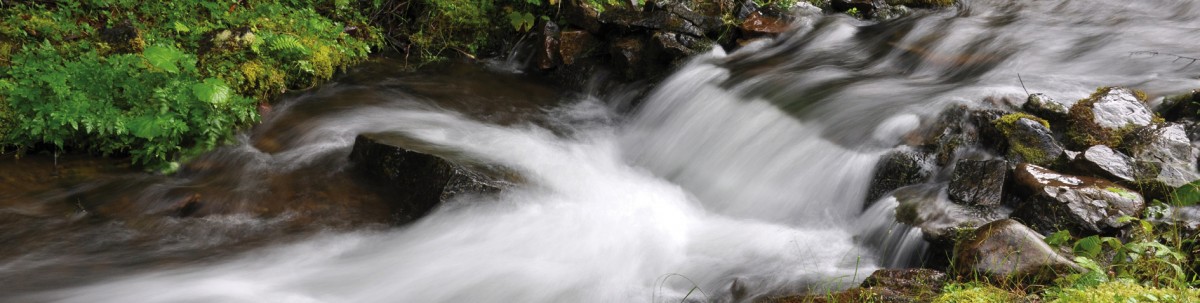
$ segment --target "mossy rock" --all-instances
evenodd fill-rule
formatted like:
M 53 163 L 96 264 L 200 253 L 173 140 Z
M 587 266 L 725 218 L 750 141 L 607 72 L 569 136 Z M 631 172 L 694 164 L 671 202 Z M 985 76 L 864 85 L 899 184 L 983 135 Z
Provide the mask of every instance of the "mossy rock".
M 1153 114 L 1145 103 L 1145 94 L 1141 92 L 1119 87 L 1102 87 L 1089 97 L 1078 101 L 1071 107 L 1067 119 L 1068 126 L 1067 133 L 1069 147 L 1082 149 L 1095 145 L 1120 146 L 1123 137 L 1130 132 L 1138 128 L 1162 120 Z
M 1046 166 L 1057 166 L 1065 162 L 1064 149 L 1054 138 L 1048 121 L 1026 113 L 1012 113 L 992 121 L 993 126 L 1000 130 L 1008 142 L 1008 155 L 1010 159 L 1019 162 L 1026 162 Z

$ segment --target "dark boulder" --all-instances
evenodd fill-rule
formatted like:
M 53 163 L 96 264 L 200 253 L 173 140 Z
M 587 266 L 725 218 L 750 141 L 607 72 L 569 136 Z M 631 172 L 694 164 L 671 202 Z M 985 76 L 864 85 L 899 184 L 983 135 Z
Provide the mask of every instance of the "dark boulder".
M 562 4 L 562 11 L 564 19 L 568 24 L 576 26 L 592 33 L 600 33 L 602 25 L 600 19 L 600 11 L 583 0 L 565 0 Z
M 491 167 L 463 160 L 454 160 L 431 154 L 412 150 L 410 146 L 420 146 L 400 137 L 384 135 L 359 135 L 356 139 L 350 158 L 358 171 L 377 182 L 391 189 L 394 198 L 391 206 L 394 217 L 401 222 L 412 221 L 426 214 L 438 205 L 459 195 L 496 193 L 512 185 L 513 174 L 505 172 L 502 168 Z
M 961 240 L 956 247 L 955 267 L 959 274 L 965 276 L 980 275 L 996 282 L 1007 281 L 1033 283 L 1043 283 L 1050 282 L 1061 275 L 1077 272 L 1081 268 L 1057 252 L 1043 241 L 1043 237 L 1033 230 L 1012 219 L 1003 219 L 982 226 L 975 230 L 969 238 Z
M 1142 95 L 1127 88 L 1113 87 L 1108 87 L 1100 89 L 1088 98 L 1076 102 L 1070 109 L 1068 119 L 1067 137 L 1074 148 L 1084 148 L 1094 145 L 1120 146 L 1121 138 L 1130 131 L 1139 127 L 1150 125 L 1155 118 L 1152 111 L 1145 105 Z
M 1165 119 L 1169 121 L 1177 121 L 1185 118 L 1194 117 L 1200 110 L 1200 90 L 1194 90 L 1187 93 L 1164 98 L 1162 104 L 1158 107 L 1157 112 Z
M 749 15 L 739 26 L 745 37 L 755 37 L 767 35 L 777 35 L 787 31 L 792 25 L 786 19 L 777 17 L 768 16 L 759 11 L 756 11 Z
M 630 79 L 635 79 L 647 72 L 650 67 L 646 65 L 652 63 L 647 59 L 646 44 L 640 37 L 633 36 L 633 37 L 620 38 L 611 43 L 609 52 L 613 63 L 620 70 L 622 70 L 625 76 Z
M 868 188 L 866 205 L 864 208 L 893 190 L 906 186 L 926 182 L 933 174 L 935 168 L 931 161 L 929 154 L 909 147 L 902 147 L 884 154 L 876 165 L 873 179 Z
M 1028 194 L 1025 200 L 1021 201 L 1013 215 L 1042 232 L 1047 233 L 1065 229 L 1075 231 L 1079 234 L 1098 234 L 1110 232 L 1129 224 L 1118 219 L 1124 216 L 1137 216 L 1144 207 L 1144 199 L 1137 193 L 1106 180 L 1062 174 L 1034 165 L 1024 163 L 1017 166 L 1013 174 L 1017 186 Z
M 1066 105 L 1040 93 L 1029 94 L 1026 103 L 1022 104 L 1022 109 L 1041 118 L 1053 121 L 1060 121 L 1065 120 L 1070 110 Z
M 1001 131 L 1007 140 L 1007 156 L 1011 161 L 1024 162 L 1047 166 L 1056 166 L 1066 161 L 1065 149 L 1054 137 L 1047 121 L 1022 113 L 1008 114 L 994 121 L 993 125 Z
M 920 228 L 924 238 L 936 247 L 949 247 L 954 241 L 960 230 L 975 228 L 990 222 L 1008 217 L 1007 210 L 1002 208 L 960 205 L 949 200 L 939 186 L 932 184 L 923 184 L 905 187 L 894 191 L 892 195 L 898 203 L 895 209 L 895 214 L 897 222 Z
M 1135 168 L 1133 159 L 1128 156 L 1105 145 L 1095 145 L 1084 151 L 1072 161 L 1072 165 L 1077 169 L 1105 178 L 1122 182 L 1135 181 Z
M 1008 162 L 1004 160 L 988 160 L 984 161 L 974 160 L 960 160 L 956 163 L 948 189 L 948 193 L 951 200 L 958 203 L 975 206 L 995 206 L 1001 204 L 1003 191 L 1008 175 Z
M 559 33 L 559 55 L 564 65 L 572 65 L 581 59 L 588 56 L 596 50 L 599 46 L 597 39 L 588 32 L 580 30 L 564 30 Z
M 1160 125 L 1152 125 L 1140 128 L 1127 135 L 1123 141 L 1121 149 L 1127 152 L 1133 159 L 1137 169 L 1136 174 L 1137 183 L 1147 195 L 1155 198 L 1166 199 L 1171 191 L 1200 178 L 1196 165 L 1197 153 L 1190 141 L 1183 125 L 1171 123 Z

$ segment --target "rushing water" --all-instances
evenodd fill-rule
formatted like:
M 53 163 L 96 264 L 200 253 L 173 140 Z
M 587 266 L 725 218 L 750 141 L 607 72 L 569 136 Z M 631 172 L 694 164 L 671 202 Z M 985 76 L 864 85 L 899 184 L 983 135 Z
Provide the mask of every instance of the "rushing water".
M 728 55 L 719 50 L 698 56 L 660 85 L 631 113 L 616 112 L 622 94 L 562 94 L 535 83 L 536 79 L 503 73 L 390 75 L 366 70 L 316 92 L 288 100 L 237 145 L 202 157 L 176 177 L 138 177 L 111 184 L 141 184 L 113 189 L 143 192 L 133 200 L 172 199 L 171 188 L 211 188 L 239 206 L 199 219 L 177 219 L 138 230 L 135 219 L 117 218 L 84 227 L 48 228 L 45 237 L 80 234 L 36 251 L 0 257 L 0 295 L 11 301 L 116 302 L 678 302 L 683 299 L 723 301 L 852 285 L 880 266 L 917 266 L 924 246 L 919 233 L 892 221 L 893 200 L 887 197 L 864 211 L 865 190 L 878 157 L 946 105 L 1005 106 L 1023 101 L 1026 91 L 1045 93 L 1059 100 L 1077 100 L 1102 85 L 1130 85 L 1157 96 L 1200 86 L 1200 65 L 1182 57 L 1200 57 L 1200 5 L 1190 1 L 1038 1 L 976 0 L 954 9 L 875 24 L 839 16 L 806 16 L 794 31 Z M 273 211 L 279 204 L 358 200 L 366 207 L 375 203 L 345 171 L 355 133 L 397 133 L 516 171 L 526 182 L 499 195 L 455 199 L 419 221 L 400 227 L 303 228 L 330 222 L 287 223 L 290 213 Z M 32 195 L 6 195 L 24 203 L 47 203 L 104 185 L 84 185 Z M 207 260 L 146 266 L 104 259 L 180 260 L 195 251 L 225 250 L 201 255 Z M 123 248 L 102 244 L 147 233 L 173 239 Z M 1 211 L 39 219 L 36 208 L 7 201 Z M 83 279 L 55 282 L 88 269 L 89 263 L 113 266 Z M 55 247 L 94 247 L 77 254 L 60 254 Z M 230 242 L 268 247 L 229 249 Z M 4 239 L 43 239 L 35 233 Z M 311 194 L 281 195 L 294 190 Z

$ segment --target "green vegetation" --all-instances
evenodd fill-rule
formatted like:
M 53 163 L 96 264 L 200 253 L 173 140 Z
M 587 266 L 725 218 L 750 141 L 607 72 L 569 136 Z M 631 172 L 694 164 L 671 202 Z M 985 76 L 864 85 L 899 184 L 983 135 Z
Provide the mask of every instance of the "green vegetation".
M 288 89 L 308 88 L 332 77 L 334 73 L 366 58 L 379 35 L 347 0 L 314 3 L 288 0 L 240 1 L 172 1 L 148 5 L 136 0 L 90 0 L 82 1 L 44 1 L 0 4 L 0 107 L 0 148 L 24 151 L 48 149 L 132 156 L 134 162 L 155 167 L 226 142 L 235 130 L 259 119 L 256 105 L 268 102 Z
M 997 287 L 978 282 L 968 282 L 966 283 L 950 283 L 943 287 L 943 293 L 932 301 L 935 303 L 1004 303 L 1017 301 L 1020 297 L 1012 292 L 1001 289 Z
M 1088 303 L 1111 302 L 1200 302 L 1200 290 L 1196 289 L 1196 273 L 1192 271 L 1195 255 L 1184 253 L 1194 247 L 1196 235 L 1185 232 L 1178 227 L 1157 222 L 1169 215 L 1169 207 L 1161 202 L 1156 201 L 1144 211 L 1144 220 L 1125 216 L 1119 220 L 1131 224 L 1128 233 L 1121 237 L 1105 237 L 1096 235 L 1075 239 L 1066 231 L 1060 231 L 1045 238 L 1047 244 L 1072 252 L 1075 256 L 1075 260 L 1085 271 L 1062 276 L 1049 285 L 1040 285 L 1031 288 L 1039 290 L 1034 294 L 1043 302 L 1077 302 Z M 944 292 L 935 302 L 1010 302 L 1024 296 L 1029 285 L 1013 285 L 987 286 L 976 280 L 969 279 L 945 286 Z
M 1046 293 L 1045 300 L 1051 302 L 1071 303 L 1132 302 L 1200 302 L 1200 290 L 1194 289 L 1169 289 L 1149 287 L 1127 280 L 1106 282 L 1088 287 L 1062 289 Z
M 763 7 L 772 6 L 782 10 L 787 11 L 798 3 L 798 0 L 756 0 L 754 1 L 759 7 Z

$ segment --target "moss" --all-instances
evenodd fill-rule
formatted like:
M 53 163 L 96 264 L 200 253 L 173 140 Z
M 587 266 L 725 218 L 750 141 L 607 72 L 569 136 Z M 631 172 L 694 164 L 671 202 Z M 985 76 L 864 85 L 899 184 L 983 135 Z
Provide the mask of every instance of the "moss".
M 1006 129 L 1011 129 L 1013 124 L 1015 124 L 1019 119 L 1023 118 L 1032 120 L 1041 124 L 1048 129 L 1051 127 L 1047 120 L 1025 113 L 1021 113 L 1019 112 L 1005 115 L 992 122 L 998 128 L 1007 135 Z
M 1134 199 L 1136 198 L 1136 194 L 1126 189 L 1119 187 L 1108 187 L 1104 190 L 1120 195 L 1122 197 L 1129 199 Z
M 1079 288 L 1070 288 L 1046 293 L 1047 302 L 1062 303 L 1068 303 L 1145 302 L 1200 302 L 1200 290 L 1194 289 L 1174 289 L 1154 288 L 1127 281 L 1113 281 L 1099 284 L 1093 287 Z
M 1018 301 L 1020 296 L 1008 291 L 993 286 L 980 283 L 953 283 L 945 286 L 942 294 L 933 300 L 934 303 L 1005 303 Z

